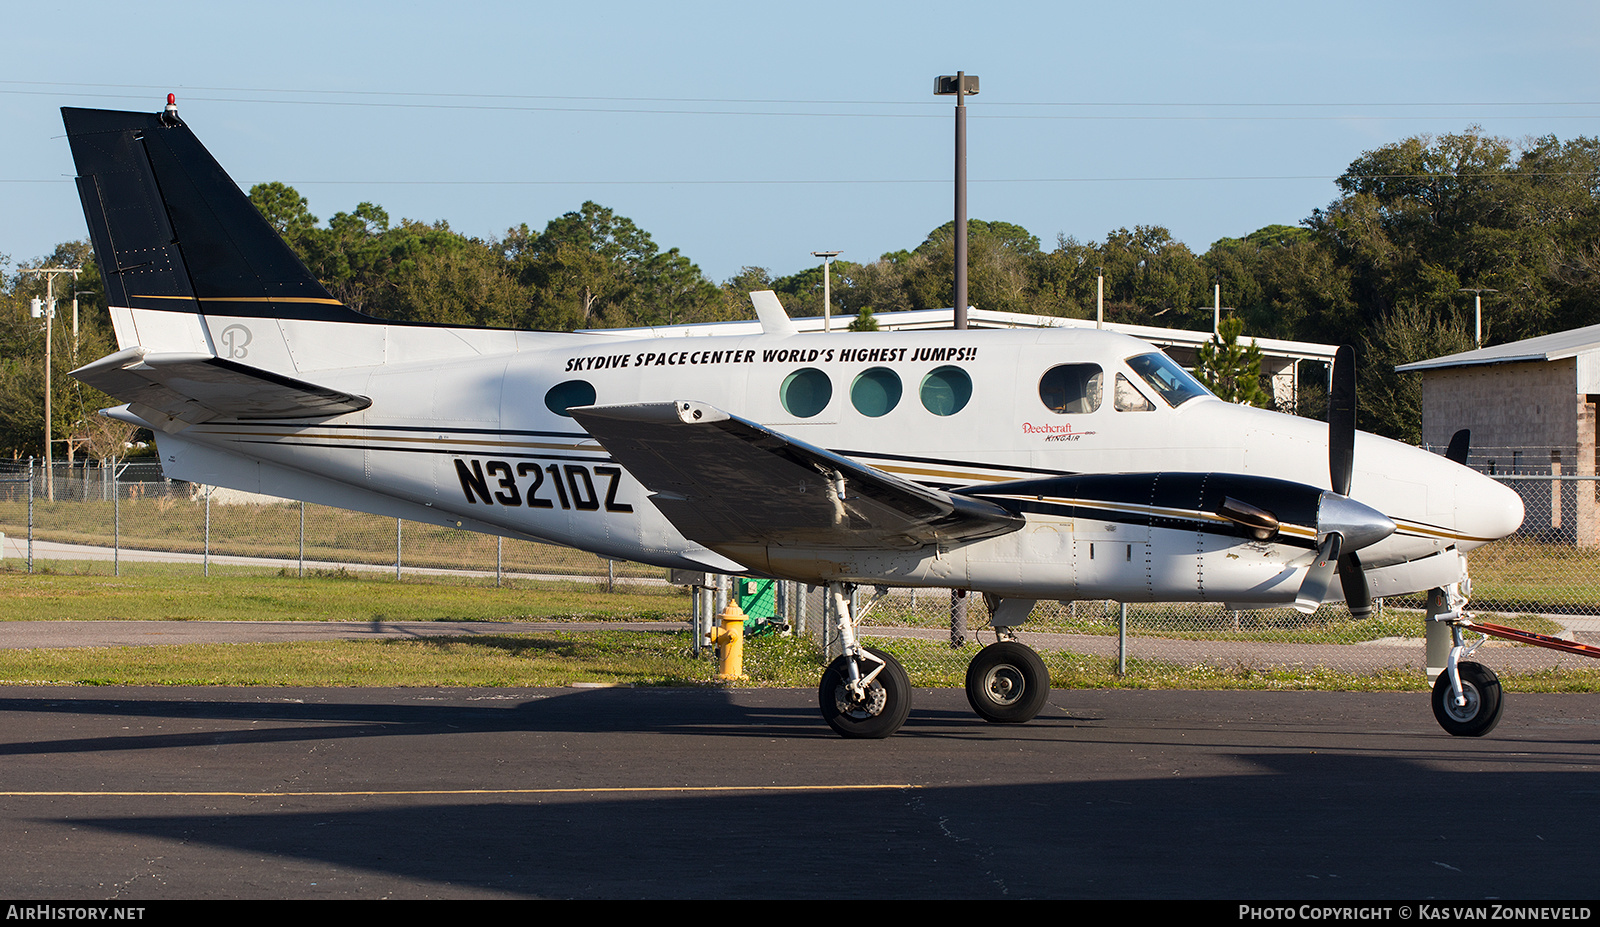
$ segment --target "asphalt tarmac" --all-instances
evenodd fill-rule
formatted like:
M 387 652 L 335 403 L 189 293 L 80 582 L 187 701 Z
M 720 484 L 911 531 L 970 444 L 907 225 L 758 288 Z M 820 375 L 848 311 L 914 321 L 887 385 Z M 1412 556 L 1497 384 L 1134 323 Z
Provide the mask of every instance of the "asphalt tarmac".
M 1259 692 L 1056 691 L 1042 716 L 1026 726 L 989 726 L 970 713 L 961 690 L 917 690 L 909 723 L 887 741 L 847 741 L 830 734 L 809 690 L 613 689 L 516 690 L 7 687 L 0 689 L 0 892 L 11 900 L 503 898 L 989 898 L 1294 899 L 1569 899 L 1595 896 L 1593 836 L 1600 822 L 1600 695 L 1509 695 L 1505 721 L 1488 738 L 1454 739 L 1437 728 L 1423 694 Z

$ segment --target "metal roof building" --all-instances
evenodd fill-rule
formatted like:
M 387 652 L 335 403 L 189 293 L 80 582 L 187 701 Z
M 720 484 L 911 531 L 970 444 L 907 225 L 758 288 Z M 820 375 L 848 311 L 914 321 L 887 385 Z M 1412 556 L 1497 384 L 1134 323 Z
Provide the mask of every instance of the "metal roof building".
M 1471 429 L 1471 464 L 1492 474 L 1547 478 L 1521 486 L 1527 511 L 1523 530 L 1586 546 L 1600 545 L 1600 508 L 1596 502 L 1596 402 L 1600 400 L 1600 324 L 1403 365 L 1396 371 L 1422 375 L 1422 437 L 1425 446 L 1444 448 L 1457 429 Z

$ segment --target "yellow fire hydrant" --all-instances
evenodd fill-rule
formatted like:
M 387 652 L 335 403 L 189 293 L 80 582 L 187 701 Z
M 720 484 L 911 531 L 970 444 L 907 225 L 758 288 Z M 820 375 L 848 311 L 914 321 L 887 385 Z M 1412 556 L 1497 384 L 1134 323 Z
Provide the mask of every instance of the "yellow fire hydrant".
M 747 678 L 742 672 L 742 656 L 745 615 L 736 602 L 730 601 L 718 619 L 721 627 L 713 629 L 707 634 L 708 641 L 719 648 L 719 669 L 715 678 L 720 681 L 742 680 Z

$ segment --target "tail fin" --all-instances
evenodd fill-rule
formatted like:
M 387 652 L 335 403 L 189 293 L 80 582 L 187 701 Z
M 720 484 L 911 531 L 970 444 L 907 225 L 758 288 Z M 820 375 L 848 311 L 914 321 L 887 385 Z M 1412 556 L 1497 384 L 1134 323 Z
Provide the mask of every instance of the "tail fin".
M 78 173 L 78 190 L 111 306 L 213 315 L 351 322 L 379 321 L 346 308 L 323 287 L 175 113 L 155 114 L 64 108 L 62 113 Z

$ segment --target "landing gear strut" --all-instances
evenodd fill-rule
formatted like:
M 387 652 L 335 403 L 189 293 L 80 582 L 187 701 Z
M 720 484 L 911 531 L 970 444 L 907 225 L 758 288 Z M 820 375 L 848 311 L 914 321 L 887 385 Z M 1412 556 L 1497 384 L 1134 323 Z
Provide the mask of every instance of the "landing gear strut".
M 1463 613 L 1471 583 L 1465 581 L 1461 590 L 1454 586 L 1430 590 L 1427 607 L 1429 620 L 1448 626 L 1451 642 L 1444 669 L 1435 681 L 1431 699 L 1434 715 L 1444 730 L 1454 736 L 1483 736 L 1492 731 L 1501 719 L 1505 704 L 1500 683 L 1493 670 L 1477 662 L 1461 659 L 1471 655 L 1486 637 L 1469 647 L 1463 642 L 1463 629 L 1475 626 L 1473 620 Z
M 833 599 L 843 653 L 828 666 L 821 679 L 818 695 L 823 718 L 835 732 L 847 738 L 880 739 L 894 734 L 908 718 L 912 691 L 907 673 L 892 655 L 875 649 L 861 647 L 856 639 L 854 621 L 842 584 L 830 583 L 827 592 Z

